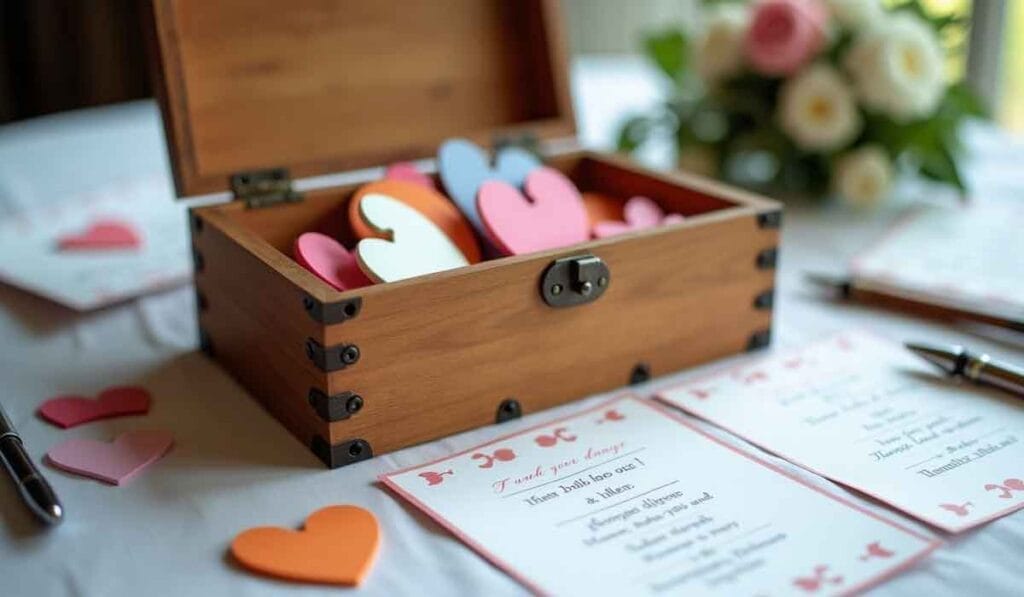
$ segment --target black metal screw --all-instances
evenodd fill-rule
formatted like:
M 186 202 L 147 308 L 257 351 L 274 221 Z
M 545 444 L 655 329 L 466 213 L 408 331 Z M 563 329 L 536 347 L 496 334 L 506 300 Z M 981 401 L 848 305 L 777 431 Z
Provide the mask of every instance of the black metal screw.
M 346 316 L 350 317 L 354 317 L 358 310 L 357 305 L 353 302 L 348 302 L 344 307 L 344 312 Z
M 358 412 L 363 406 L 364 402 L 361 396 L 357 395 L 352 395 L 354 396 L 350 397 L 346 404 L 346 410 L 351 414 Z
M 522 412 L 522 408 L 518 400 L 511 398 L 507 398 L 501 402 L 497 411 L 496 422 L 500 423 L 521 417 Z
M 313 345 L 313 340 L 307 340 L 305 344 L 305 348 L 306 354 L 308 358 L 313 359 L 315 355 L 315 349 Z
M 630 385 L 636 385 L 648 381 L 651 376 L 650 368 L 648 364 L 643 362 L 640 362 L 635 365 L 630 375 L 629 381 Z
M 361 455 L 363 451 L 363 447 L 362 442 L 356 441 L 351 444 L 348 449 L 349 455 L 353 457 L 357 457 Z
M 308 296 L 304 296 L 303 299 L 303 305 L 304 309 L 308 311 L 312 311 L 315 306 L 314 300 Z
M 347 366 L 355 363 L 360 359 L 360 349 L 355 345 L 347 345 L 344 349 L 341 355 L 341 359 Z

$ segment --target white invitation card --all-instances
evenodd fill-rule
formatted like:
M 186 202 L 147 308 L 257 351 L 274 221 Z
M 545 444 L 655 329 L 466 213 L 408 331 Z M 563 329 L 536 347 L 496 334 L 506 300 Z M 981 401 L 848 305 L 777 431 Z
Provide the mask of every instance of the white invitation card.
M 661 399 L 724 428 L 800 466 L 872 496 L 941 529 L 956 533 L 1024 507 L 1024 401 L 969 384 L 958 384 L 899 345 L 866 333 L 844 333 L 797 351 L 774 356 L 661 391 Z
M 706 434 L 679 414 L 668 412 L 651 401 L 626 396 L 581 413 L 514 434 L 440 460 L 381 476 L 381 481 L 534 592 L 563 595 L 616 594 L 757 595 L 841 594 L 859 591 L 908 566 L 934 549 L 937 542 L 805 483 L 743 451 Z
M 983 313 L 1015 320 L 1024 320 L 1024 236 L 1020 232 L 1024 224 L 1024 205 L 1019 202 L 994 202 L 976 201 L 961 207 L 928 206 L 917 209 L 897 225 L 877 244 L 852 262 L 851 271 L 856 284 L 860 287 L 915 300 Z

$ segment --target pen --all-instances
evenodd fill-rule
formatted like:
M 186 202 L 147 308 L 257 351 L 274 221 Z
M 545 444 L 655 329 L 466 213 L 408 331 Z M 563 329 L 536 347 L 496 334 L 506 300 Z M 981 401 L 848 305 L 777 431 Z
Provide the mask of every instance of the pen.
M 49 484 L 40 473 L 25 451 L 21 439 L 0 405 L 0 458 L 9 474 L 16 484 L 24 502 L 40 520 L 52 525 L 59 523 L 63 517 L 63 509 L 56 495 Z
M 817 273 L 805 273 L 806 279 L 813 284 L 829 291 L 839 300 L 865 304 L 945 321 L 965 320 L 976 321 L 1017 331 L 1024 332 L 1024 321 L 1004 318 L 976 311 L 932 303 L 922 300 L 912 299 L 858 286 L 854 280 Z
M 905 343 L 908 349 L 935 365 L 949 375 L 965 378 L 977 384 L 997 387 L 1011 393 L 1024 397 L 1024 369 L 994 360 L 989 355 L 981 353 L 972 353 L 960 346 L 939 347 L 913 343 Z

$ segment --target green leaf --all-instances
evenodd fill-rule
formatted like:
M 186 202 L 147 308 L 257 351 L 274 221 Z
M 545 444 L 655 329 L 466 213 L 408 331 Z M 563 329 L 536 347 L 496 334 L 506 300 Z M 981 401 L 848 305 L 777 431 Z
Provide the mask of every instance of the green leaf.
M 652 119 L 646 116 L 638 116 L 629 117 L 621 126 L 618 134 L 617 145 L 618 151 L 625 152 L 633 152 L 649 138 L 654 128 Z
M 947 94 L 944 102 L 954 109 L 960 114 L 982 118 L 990 118 L 989 110 L 980 97 L 975 94 L 966 83 L 960 82 L 953 85 L 947 90 Z
M 951 185 L 957 188 L 962 194 L 966 192 L 966 187 L 951 151 L 945 146 L 940 146 L 934 150 L 921 155 L 922 161 L 919 172 L 926 178 Z
M 673 28 L 646 36 L 643 44 L 645 53 L 664 74 L 678 86 L 681 86 L 686 77 L 689 64 L 689 40 L 681 29 Z

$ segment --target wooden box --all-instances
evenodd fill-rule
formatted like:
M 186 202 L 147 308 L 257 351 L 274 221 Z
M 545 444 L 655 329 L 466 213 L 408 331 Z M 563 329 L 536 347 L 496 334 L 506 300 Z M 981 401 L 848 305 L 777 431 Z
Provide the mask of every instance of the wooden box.
M 546 148 L 571 141 L 574 130 L 559 6 L 553 0 L 439 0 L 392 3 L 353 0 L 155 0 L 150 11 L 161 101 L 179 196 L 234 191 L 236 200 L 191 211 L 199 324 L 203 349 L 244 385 L 283 424 L 332 468 L 486 424 L 769 344 L 774 276 L 781 212 L 777 203 L 694 176 L 653 173 L 617 157 L 573 150 L 545 156 L 546 162 L 568 174 L 581 189 L 626 198 L 641 194 L 688 218 L 682 223 L 540 253 L 496 259 L 451 271 L 344 292 L 334 290 L 290 258 L 293 241 L 303 231 L 319 230 L 352 242 L 343 215 L 356 184 L 335 184 L 333 173 L 433 155 L 442 139 L 460 135 L 486 145 L 532 138 Z M 572 266 L 593 255 L 608 268 L 595 299 L 583 297 L 580 285 L 589 270 Z M 560 276 L 581 305 L 553 308 L 544 296 L 543 276 Z

